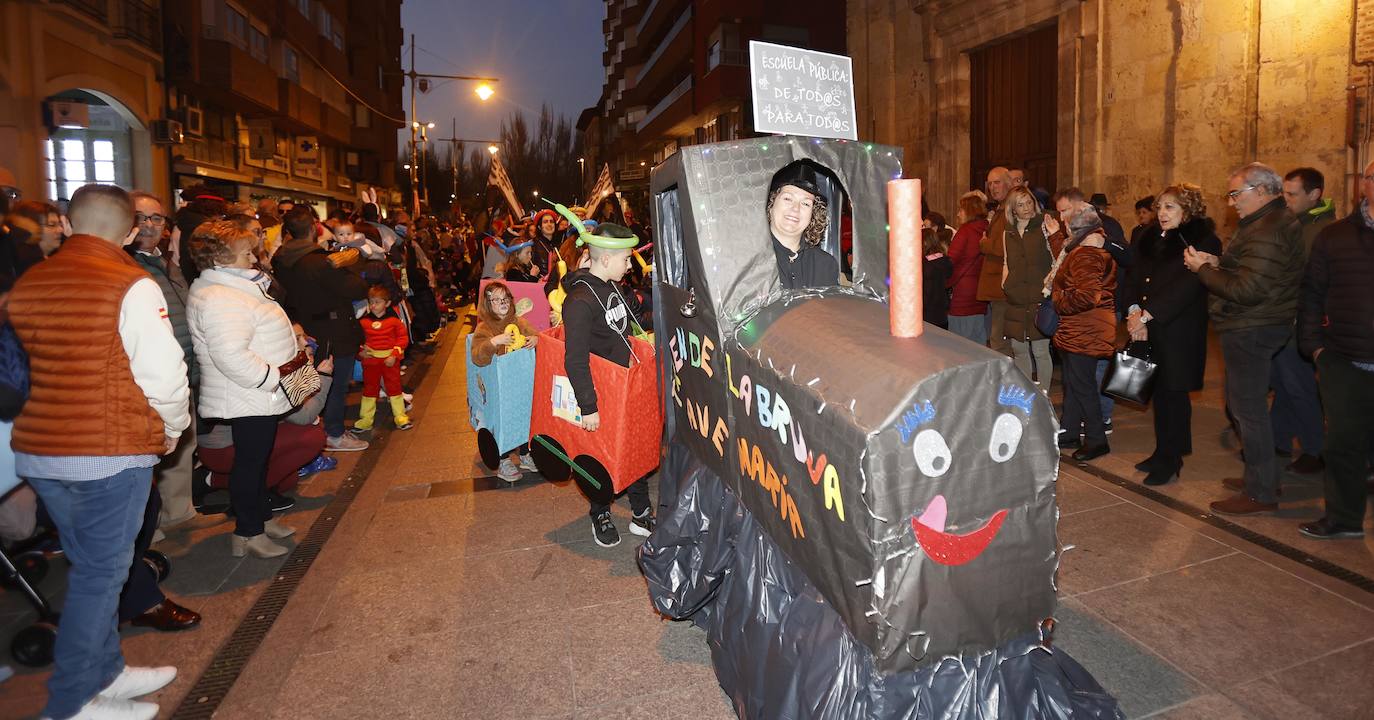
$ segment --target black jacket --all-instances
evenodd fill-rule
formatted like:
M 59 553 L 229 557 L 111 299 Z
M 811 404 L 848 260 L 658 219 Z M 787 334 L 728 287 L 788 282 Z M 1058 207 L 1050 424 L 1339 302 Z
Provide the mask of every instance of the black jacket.
M 567 293 L 562 312 L 566 344 L 565 369 L 582 414 L 587 415 L 598 412 L 597 393 L 590 371 L 590 355 L 594 354 L 623 366 L 629 367 L 631 352 L 628 338 L 633 332 L 633 323 L 637 322 L 632 303 L 616 284 L 599 279 L 585 269 L 569 273 L 563 284 Z
M 1315 239 L 1301 286 L 1298 320 L 1298 339 L 1301 352 L 1309 357 L 1319 348 L 1359 362 L 1374 362 L 1374 231 L 1358 208 L 1350 216 L 1327 226 Z
M 803 242 L 799 250 L 795 255 L 770 234 L 779 272 L 781 286 L 786 289 L 797 289 L 833 286 L 838 284 L 839 270 L 838 264 L 834 257 L 819 247 Z
M 1287 208 L 1281 198 L 1276 198 L 1241 221 L 1220 259 L 1218 267 L 1202 266 L 1197 275 L 1211 293 L 1210 316 L 1216 330 L 1220 332 L 1257 327 L 1281 325 L 1291 327 L 1295 318 L 1304 260 L 1300 226 L 1297 219 Z
M 367 298 L 368 286 L 359 275 L 333 266 L 327 253 L 310 240 L 292 240 L 279 249 L 273 260 L 275 275 L 285 289 L 284 307 L 292 320 L 299 323 L 320 345 L 322 354 L 337 355 L 355 355 L 362 342 L 362 330 L 355 317 L 352 302 Z
M 923 281 L 923 309 L 924 321 L 944 329 L 948 329 L 948 316 L 950 297 L 946 284 L 953 272 L 953 263 L 947 256 L 940 254 L 934 257 L 928 256 L 924 258 L 922 263 Z
M 1127 272 L 1127 287 L 1123 294 L 1127 306 L 1138 305 L 1153 317 L 1147 324 L 1151 357 L 1159 366 L 1158 387 L 1163 390 L 1190 391 L 1201 389 L 1205 370 L 1208 314 L 1206 289 L 1196 275 L 1188 270 L 1182 260 L 1184 249 L 1190 245 L 1203 252 L 1220 255 L 1221 247 L 1212 219 L 1202 217 L 1192 219 L 1175 229 L 1161 232 L 1157 225 L 1134 245 L 1135 263 Z

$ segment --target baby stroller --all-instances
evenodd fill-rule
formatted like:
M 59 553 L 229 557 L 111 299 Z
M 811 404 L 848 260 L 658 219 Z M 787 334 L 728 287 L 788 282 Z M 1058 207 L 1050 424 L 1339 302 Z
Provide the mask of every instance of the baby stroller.
M 43 552 L 36 547 L 32 546 L 27 550 L 7 551 L 0 547 L 0 583 L 6 587 L 18 589 L 33 606 L 38 614 L 37 621 L 16 633 L 11 642 L 11 654 L 17 662 L 30 667 L 42 667 L 52 663 L 59 616 L 35 586 L 47 575 L 49 564 Z

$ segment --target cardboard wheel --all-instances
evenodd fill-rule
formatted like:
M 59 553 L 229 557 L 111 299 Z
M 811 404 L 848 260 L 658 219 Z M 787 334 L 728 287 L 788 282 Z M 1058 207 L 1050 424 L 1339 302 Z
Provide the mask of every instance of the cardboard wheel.
M 490 470 L 496 470 L 500 463 L 501 457 L 498 447 L 493 434 L 486 428 L 478 429 L 477 437 L 479 454 L 484 465 Z
M 531 455 L 540 474 L 547 480 L 554 483 L 565 482 L 568 478 L 572 471 L 568 464 L 558 455 L 564 452 L 561 444 L 549 436 L 543 435 L 536 435 L 529 444 Z M 557 450 L 559 454 L 553 452 L 543 443 L 547 443 Z
M 594 457 L 587 455 L 580 455 L 573 459 L 577 466 L 588 475 L 595 479 L 600 486 L 596 487 L 581 473 L 574 471 L 573 478 L 577 485 L 587 497 L 591 501 L 598 504 L 609 504 L 614 500 L 615 492 L 610 474 L 602 464 Z

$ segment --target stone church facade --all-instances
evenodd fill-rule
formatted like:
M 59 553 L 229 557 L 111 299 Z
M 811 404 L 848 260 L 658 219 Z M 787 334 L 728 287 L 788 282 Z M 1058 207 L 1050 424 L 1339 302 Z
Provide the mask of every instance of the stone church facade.
M 848 0 L 848 48 L 854 60 L 860 138 L 904 147 L 906 176 L 924 178 L 931 207 L 946 212 L 951 223 L 957 198 L 965 189 L 983 186 L 982 172 L 973 168 L 972 136 L 1003 126 L 1025 108 L 998 105 L 1003 91 L 978 74 L 982 53 L 1035 32 L 1050 40 L 1029 74 L 1049 90 L 1045 134 L 1054 176 L 1030 178 L 1047 189 L 1077 185 L 1087 192 L 1106 192 L 1118 217 L 1129 218 L 1134 201 L 1177 181 L 1194 182 L 1206 188 L 1209 212 L 1222 226 L 1235 224 L 1224 197 L 1229 170 L 1252 160 L 1266 162 L 1282 172 L 1307 164 L 1324 172 L 1328 191 L 1342 214 L 1352 210 L 1360 172 L 1370 159 L 1370 95 L 1374 72 L 1374 0 Z M 993 163 L 1019 163 L 1015 148 L 985 159 Z

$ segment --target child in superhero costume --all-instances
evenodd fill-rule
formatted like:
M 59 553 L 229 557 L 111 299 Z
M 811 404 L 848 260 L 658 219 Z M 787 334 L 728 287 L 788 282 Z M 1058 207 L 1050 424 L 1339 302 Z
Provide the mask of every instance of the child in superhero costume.
M 413 426 L 406 414 L 400 377 L 400 362 L 409 343 L 407 329 L 391 306 L 391 293 L 386 287 L 378 285 L 370 288 L 368 294 L 368 310 L 359 321 L 364 334 L 364 344 L 360 350 L 363 372 L 363 390 L 359 418 L 352 429 L 359 432 L 372 430 L 379 389 L 384 383 L 392 410 L 393 420 L 397 429 L 406 430 Z

